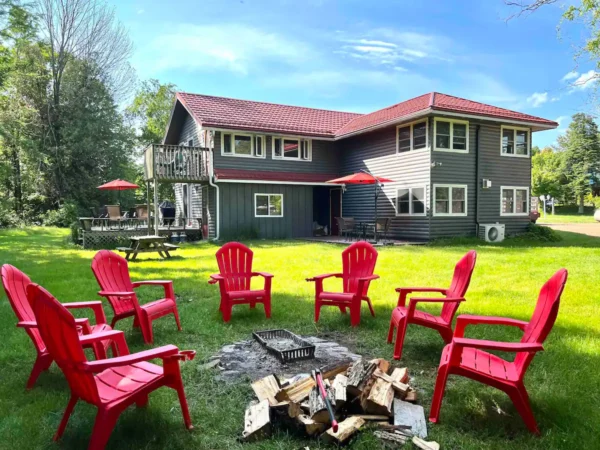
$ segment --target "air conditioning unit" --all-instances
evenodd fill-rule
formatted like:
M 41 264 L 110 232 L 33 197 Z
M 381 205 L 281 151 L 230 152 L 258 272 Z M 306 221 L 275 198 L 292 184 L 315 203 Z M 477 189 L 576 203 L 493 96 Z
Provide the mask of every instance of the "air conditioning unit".
M 480 226 L 483 231 L 483 238 L 486 242 L 490 242 L 495 243 L 504 241 L 505 236 L 505 225 L 497 223 L 495 224 L 485 224 Z

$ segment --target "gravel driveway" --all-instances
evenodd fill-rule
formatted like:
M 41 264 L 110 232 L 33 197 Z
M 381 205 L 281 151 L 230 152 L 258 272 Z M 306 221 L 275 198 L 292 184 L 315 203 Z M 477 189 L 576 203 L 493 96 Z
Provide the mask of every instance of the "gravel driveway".
M 583 234 L 594 237 L 600 237 L 600 223 L 581 223 L 577 224 L 575 223 L 573 224 L 544 224 L 544 225 L 559 231 L 573 232 Z

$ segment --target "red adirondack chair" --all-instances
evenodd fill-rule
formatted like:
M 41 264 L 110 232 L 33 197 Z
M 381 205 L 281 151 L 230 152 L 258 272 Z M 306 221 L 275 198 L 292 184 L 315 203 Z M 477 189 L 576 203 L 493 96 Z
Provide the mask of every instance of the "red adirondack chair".
M 12 308 L 18 320 L 17 326 L 26 330 L 36 350 L 37 357 L 26 385 L 27 389 L 33 388 L 37 379 L 41 373 L 49 368 L 53 361 L 39 332 L 32 309 L 27 299 L 26 288 L 31 282 L 30 278 L 12 265 L 6 264 L 1 268 L 2 282 L 3 286 Z M 94 312 L 96 324 L 91 326 L 88 319 L 76 319 L 76 323 L 81 327 L 82 334 L 95 334 L 106 331 L 110 331 L 111 327 L 106 323 L 106 319 L 101 302 L 97 301 L 89 302 L 75 302 L 63 304 L 67 309 L 75 309 L 90 308 Z M 106 350 L 112 343 L 110 339 L 85 346 L 93 348 L 96 358 L 101 359 L 106 358 Z M 116 351 L 115 346 L 112 353 Z
M 419 287 L 399 288 L 395 289 L 399 294 L 398 305 L 394 310 L 392 314 L 388 336 L 388 343 L 392 342 L 395 329 L 396 331 L 396 340 L 394 348 L 394 359 L 401 359 L 403 346 L 407 325 L 411 323 L 431 328 L 438 332 L 447 344 L 452 340 L 452 321 L 459 306 L 464 300 L 476 262 L 476 252 L 472 249 L 456 264 L 450 288 L 431 288 Z M 416 309 L 417 303 L 444 303 L 439 317 Z M 407 308 L 406 304 L 407 296 L 413 292 L 432 293 L 440 293 L 445 297 L 412 297 Z
M 346 314 L 346 308 L 350 309 L 351 326 L 358 326 L 360 322 L 361 308 L 362 301 L 367 302 L 371 315 L 375 316 L 371 302 L 367 294 L 371 281 L 379 278 L 374 272 L 378 254 L 372 245 L 364 241 L 360 241 L 352 244 L 342 252 L 342 273 L 335 273 L 325 274 L 309 278 L 305 281 L 315 282 L 315 322 L 319 321 L 321 306 L 337 306 L 342 313 Z M 341 278 L 343 282 L 343 292 L 332 292 L 324 291 L 323 280 L 333 277 Z
M 249 304 L 252 309 L 259 303 L 263 303 L 267 319 L 271 317 L 271 287 L 273 275 L 265 272 L 252 272 L 253 251 L 241 243 L 231 242 L 222 246 L 216 253 L 216 258 L 220 273 L 210 275 L 209 285 L 219 283 L 221 299 L 219 308 L 225 322 L 230 321 L 233 306 L 239 304 Z M 261 276 L 264 280 L 264 288 L 259 290 L 251 290 L 251 278 Z
M 539 434 L 539 430 L 531 408 L 528 395 L 524 383 L 524 376 L 536 352 L 543 350 L 543 343 L 550 332 L 557 317 L 561 295 L 567 280 L 567 269 L 561 269 L 550 278 L 542 288 L 532 318 L 529 322 L 507 318 L 464 315 L 458 316 L 455 332 L 451 343 L 445 347 L 440 361 L 429 420 L 434 423 L 438 422 L 441 405 L 447 381 L 448 375 L 453 374 L 464 376 L 504 391 L 511 399 L 526 425 L 531 432 Z M 464 338 L 465 326 L 476 324 L 502 325 L 519 327 L 524 333 L 519 343 L 509 342 L 498 342 Z M 484 350 L 517 353 L 512 363 Z
M 106 250 L 101 250 L 94 256 L 91 267 L 101 289 L 98 295 L 107 298 L 114 311 L 114 316 L 111 323 L 113 328 L 117 321 L 134 315 L 134 327 L 140 326 L 145 344 L 153 343 L 152 321 L 169 314 L 173 314 L 179 331 L 181 331 L 181 326 L 173 289 L 172 281 L 159 280 L 131 282 L 127 260 L 116 253 Z M 141 305 L 134 290 L 143 285 L 160 286 L 164 287 L 164 298 Z
M 121 412 L 134 403 L 139 407 L 147 406 L 149 394 L 162 386 L 167 386 L 177 391 L 185 424 L 188 429 L 192 428 L 187 402 L 181 377 L 179 361 L 194 358 L 195 351 L 181 351 L 172 344 L 134 354 L 130 354 L 122 331 L 115 330 L 82 337 L 78 337 L 76 322 L 68 310 L 39 285 L 32 284 L 27 287 L 27 295 L 38 323 L 38 328 L 50 354 L 55 360 L 67 379 L 71 392 L 70 399 L 54 439 L 58 440 L 62 435 L 72 412 L 79 399 L 96 406 L 98 410 L 89 446 L 89 450 L 99 450 L 104 449 Z M 94 361 L 87 361 L 81 344 L 90 344 L 108 338 L 112 339 L 117 345 L 120 357 Z M 147 362 L 159 358 L 163 360 L 163 367 Z

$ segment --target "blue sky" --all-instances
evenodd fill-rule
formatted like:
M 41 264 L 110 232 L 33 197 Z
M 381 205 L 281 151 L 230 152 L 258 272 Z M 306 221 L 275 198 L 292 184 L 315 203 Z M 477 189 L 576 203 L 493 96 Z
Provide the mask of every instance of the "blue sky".
M 437 91 L 532 114 L 560 122 L 560 129 L 533 134 L 534 145 L 551 145 L 568 125 L 572 113 L 590 110 L 589 97 L 592 83 L 581 83 L 593 67 L 592 63 L 575 65 L 572 47 L 586 32 L 576 25 L 565 26 L 558 40 L 556 28 L 562 12 L 558 6 L 551 6 L 525 18 L 504 21 L 511 11 L 501 0 L 432 0 L 426 1 L 394 0 L 300 0 L 170 0 L 123 0 L 117 3 L 117 14 L 128 29 L 136 47 L 133 62 L 140 79 L 156 78 L 163 82 L 173 82 L 181 91 L 347 111 L 370 112 L 430 91 Z

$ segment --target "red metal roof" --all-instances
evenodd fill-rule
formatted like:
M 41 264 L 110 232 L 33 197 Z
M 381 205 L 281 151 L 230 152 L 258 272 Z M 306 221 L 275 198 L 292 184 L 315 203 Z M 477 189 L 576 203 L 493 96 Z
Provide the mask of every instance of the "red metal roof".
M 269 131 L 319 137 L 334 138 L 335 131 L 361 114 L 317 109 L 227 98 L 185 93 L 179 92 L 176 96 L 203 126 L 208 127 Z
M 218 180 L 253 180 L 281 182 L 304 183 L 324 183 L 337 177 L 336 174 L 303 173 L 293 172 L 260 171 L 236 169 L 215 169 L 215 174 Z
M 430 110 L 497 118 L 517 122 L 525 122 L 551 128 L 557 127 L 558 123 L 550 120 L 449 95 L 433 92 L 416 97 L 369 114 L 360 114 L 283 105 L 177 92 L 177 97 L 193 116 L 205 127 L 226 128 L 281 133 L 286 133 L 327 138 L 339 138 L 389 124 L 397 123 Z

